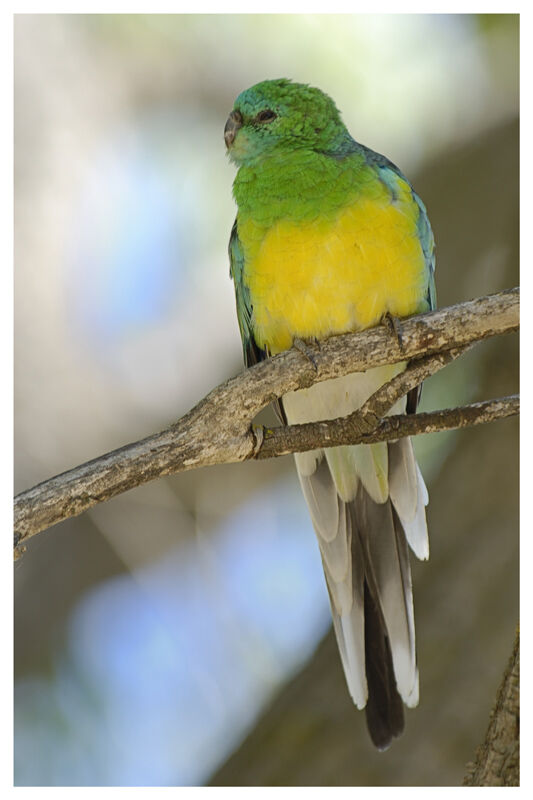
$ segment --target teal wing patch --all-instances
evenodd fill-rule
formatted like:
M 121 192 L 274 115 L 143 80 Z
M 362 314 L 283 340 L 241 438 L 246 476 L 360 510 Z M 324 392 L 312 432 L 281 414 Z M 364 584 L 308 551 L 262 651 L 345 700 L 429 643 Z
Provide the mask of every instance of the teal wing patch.
M 435 262 L 435 245 L 433 233 L 430 225 L 426 209 L 424 204 L 416 192 L 412 189 L 413 198 L 419 209 L 419 215 L 417 224 L 418 234 L 426 261 L 426 265 L 428 272 L 428 291 L 427 298 L 430 310 L 434 310 L 436 306 Z M 422 391 L 422 383 L 408 393 L 406 409 L 407 413 L 415 413 L 419 403 Z
M 254 338 L 252 323 L 252 308 L 249 291 L 244 281 L 244 256 L 237 230 L 237 221 L 235 221 L 231 233 L 229 243 L 230 275 L 234 282 L 236 298 L 237 315 L 243 349 L 244 361 L 247 367 L 266 358 L 267 354 L 257 344 Z
M 435 260 L 435 245 L 433 233 L 430 225 L 425 205 L 413 189 L 413 197 L 419 208 L 418 229 L 418 233 L 424 254 L 429 275 L 428 301 L 431 311 L 436 308 Z

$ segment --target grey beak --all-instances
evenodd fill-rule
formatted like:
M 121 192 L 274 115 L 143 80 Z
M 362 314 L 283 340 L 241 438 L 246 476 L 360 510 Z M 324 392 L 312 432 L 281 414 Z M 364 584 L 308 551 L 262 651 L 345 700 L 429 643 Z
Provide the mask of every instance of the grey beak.
M 233 142 L 238 131 L 242 125 L 242 116 L 239 111 L 234 110 L 230 113 L 224 129 L 224 139 L 227 147 L 229 148 Z

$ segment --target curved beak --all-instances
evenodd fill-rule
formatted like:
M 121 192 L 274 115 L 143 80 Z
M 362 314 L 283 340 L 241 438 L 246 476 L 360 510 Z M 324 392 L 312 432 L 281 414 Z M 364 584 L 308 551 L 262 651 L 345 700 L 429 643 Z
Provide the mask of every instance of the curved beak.
M 238 131 L 242 126 L 242 116 L 239 111 L 234 110 L 230 113 L 224 129 L 224 138 L 227 149 L 229 148 L 233 142 Z

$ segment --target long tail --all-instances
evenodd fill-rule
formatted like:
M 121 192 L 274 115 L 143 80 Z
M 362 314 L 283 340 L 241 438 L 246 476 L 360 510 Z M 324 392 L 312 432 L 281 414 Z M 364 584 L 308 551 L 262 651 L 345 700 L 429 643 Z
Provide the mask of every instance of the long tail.
M 414 617 L 408 546 L 423 560 L 429 555 L 425 508 L 429 498 L 408 438 L 387 445 L 344 447 L 298 454 L 296 460 L 300 480 L 318 539 L 329 593 L 334 626 L 349 691 L 357 708 L 366 708 L 367 723 L 372 742 L 380 749 L 386 749 L 404 728 L 403 702 L 410 708 L 418 703 L 418 671 L 416 661 Z M 310 388 L 305 396 L 284 404 L 289 421 L 301 421 L 304 406 L 308 416 L 310 402 L 334 390 L 325 383 Z M 329 408 L 314 408 L 312 416 L 327 418 Z

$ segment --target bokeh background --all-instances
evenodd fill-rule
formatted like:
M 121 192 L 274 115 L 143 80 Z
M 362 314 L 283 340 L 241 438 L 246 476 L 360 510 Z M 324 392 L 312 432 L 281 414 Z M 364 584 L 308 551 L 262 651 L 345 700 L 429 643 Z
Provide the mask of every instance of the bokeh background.
M 225 248 L 236 210 L 230 193 L 234 172 L 225 155 L 222 130 L 236 94 L 261 79 L 284 76 L 319 86 L 334 97 L 353 136 L 400 164 L 426 202 L 437 239 L 438 302 L 442 306 L 518 284 L 518 15 L 389 15 L 17 15 L 15 23 L 15 490 L 19 490 L 172 423 L 217 384 L 241 370 L 241 351 Z M 396 785 L 458 784 L 481 739 L 518 623 L 517 422 L 510 420 L 467 431 L 418 438 L 416 448 L 430 489 L 431 560 L 413 567 L 421 689 L 420 707 L 407 713 L 406 734 L 384 755 L 371 750 L 362 716 L 351 707 L 329 628 L 328 604 L 317 547 L 290 458 L 195 471 L 153 483 L 103 504 L 34 538 L 15 570 L 15 783 L 19 785 Z M 485 344 L 425 384 L 423 408 L 437 408 L 517 391 L 516 336 Z

